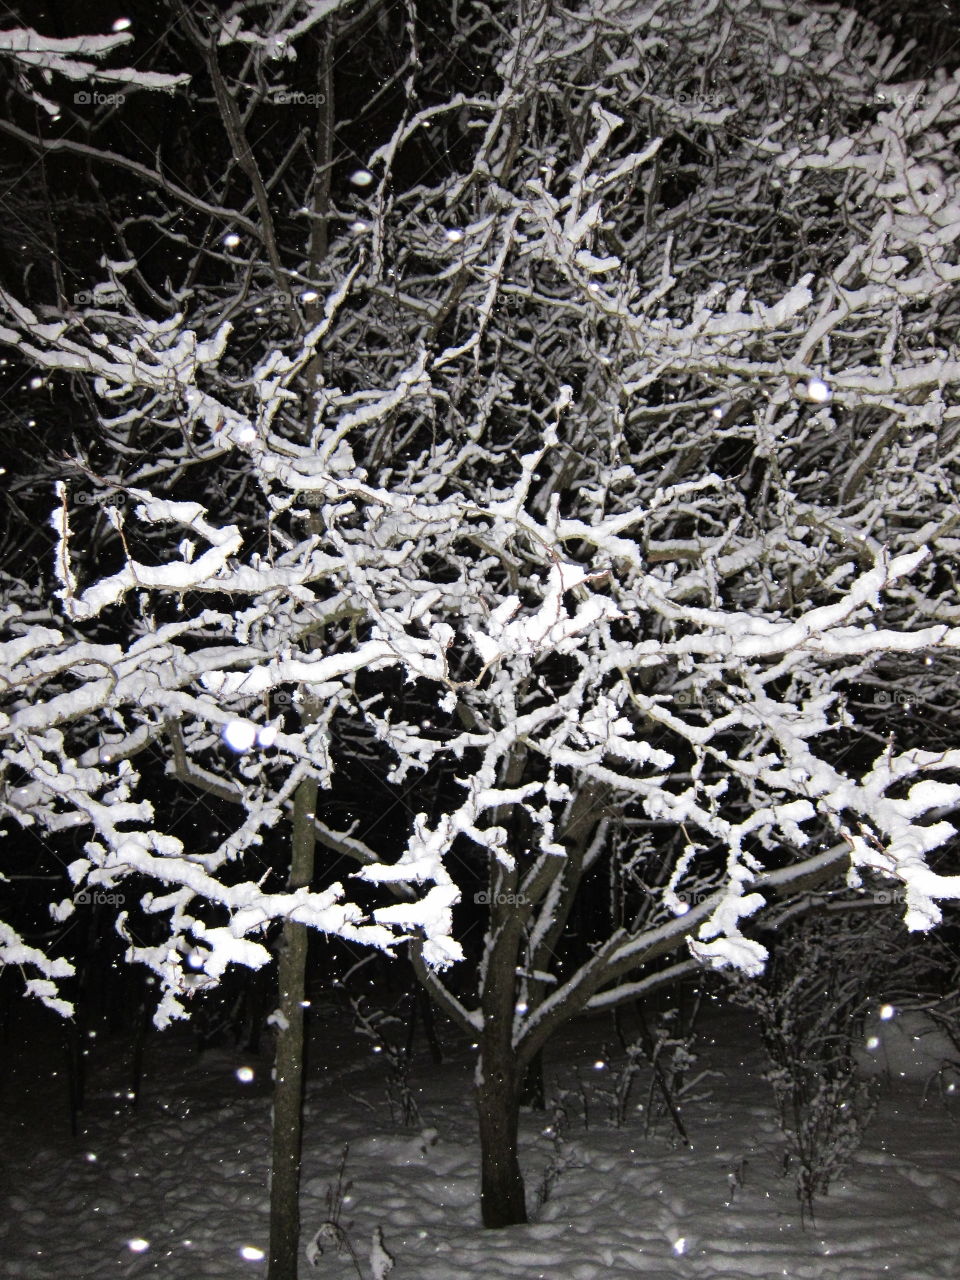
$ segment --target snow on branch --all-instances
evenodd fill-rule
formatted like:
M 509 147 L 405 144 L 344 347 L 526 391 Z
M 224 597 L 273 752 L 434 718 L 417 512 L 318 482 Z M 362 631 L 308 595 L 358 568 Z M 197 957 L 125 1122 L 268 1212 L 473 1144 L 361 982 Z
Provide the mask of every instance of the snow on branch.
M 0 31 L 0 57 L 7 57 L 26 69 L 57 73 L 73 81 L 96 80 L 107 83 L 117 83 L 155 90 L 170 90 L 189 81 L 187 73 L 173 75 L 130 68 L 103 69 L 96 63 L 118 48 L 130 43 L 133 38 L 131 33 L 124 31 L 108 35 L 89 35 L 67 38 L 49 37 L 29 28 L 9 28 Z
M 0 290 L 0 342 L 55 382 L 82 380 L 98 410 L 98 458 L 57 459 L 49 597 L 7 580 L 0 638 L 0 810 L 7 821 L 87 839 L 70 872 L 73 888 L 150 882 L 117 919 L 131 952 L 162 977 L 165 1019 L 232 963 L 265 963 L 264 931 L 285 918 L 380 948 L 408 939 L 429 985 L 460 956 L 453 908 L 482 881 L 494 928 L 525 939 L 530 1010 L 515 1025 L 530 1050 L 570 1007 L 598 1007 L 647 988 L 635 969 L 688 947 L 699 963 L 759 969 L 765 952 L 750 934 L 770 898 L 820 874 L 874 875 L 905 886 L 908 927 L 928 928 L 960 890 L 949 859 L 958 755 L 940 744 L 922 698 L 954 699 L 960 616 L 949 562 L 955 558 L 960 372 L 950 300 L 958 273 L 960 167 L 943 138 L 960 111 L 954 84 L 936 89 L 941 115 L 881 108 L 872 91 L 900 62 L 866 32 L 861 53 L 847 50 L 837 14 L 802 14 L 802 32 L 745 0 L 728 5 L 733 63 L 707 59 L 716 20 L 671 0 L 654 22 L 628 0 L 487 34 L 491 72 L 482 90 L 422 106 L 411 86 L 355 174 L 349 214 L 317 196 L 317 156 L 301 191 L 300 149 L 256 161 L 281 208 L 271 254 L 249 209 L 205 202 L 137 160 L 62 138 L 19 141 L 72 152 L 147 186 L 165 209 L 158 227 L 202 224 L 178 289 L 113 251 L 101 264 L 125 280 L 121 304 L 81 312 Z M 319 844 L 358 866 L 348 881 L 288 892 L 276 867 L 256 861 L 287 823 L 298 784 L 332 792 L 361 760 L 384 790 L 439 779 L 386 853 L 354 823 L 343 833 L 313 814 Z M 230 13 L 214 40 L 244 45 L 259 76 L 321 22 L 351 20 L 340 0 L 319 0 L 263 18 Z M 616 850 L 623 899 L 587 960 L 563 969 L 558 942 L 587 871 Z M 33 43 L 30 33 L 3 32 L 0 53 L 78 78 L 122 39 Z M 408 179 L 396 158 L 434 130 L 457 130 L 451 171 Z M 669 101 L 666 85 L 700 83 L 708 60 L 724 100 L 716 110 Z M 32 970 L 41 999 L 64 972 L 9 931 L 2 944 Z M 173 834 L 168 801 L 180 786 L 205 806 L 201 829 Z M 806 134 L 824 89 L 840 122 L 827 137 Z M 304 264 L 302 217 L 323 228 L 324 255 Z M 444 1005 L 467 1028 L 483 1019 L 447 992 Z M 670 48 L 656 32 L 681 21 L 689 38 Z M 307 322 L 276 302 L 301 290 Z M 160 941 L 133 943 L 138 911 Z M 793 79 L 815 57 L 822 74 Z

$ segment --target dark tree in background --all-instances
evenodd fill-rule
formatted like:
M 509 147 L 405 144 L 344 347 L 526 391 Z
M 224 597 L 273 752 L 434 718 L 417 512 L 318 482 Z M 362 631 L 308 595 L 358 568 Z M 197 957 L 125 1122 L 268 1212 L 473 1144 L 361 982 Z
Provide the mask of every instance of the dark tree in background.
M 866 19 L 872 21 L 882 34 L 891 36 L 905 54 L 904 68 L 907 76 L 929 77 L 942 68 L 954 73 L 960 64 L 960 5 L 957 0 L 921 0 L 918 4 L 906 5 L 895 0 L 879 0 L 869 4 L 864 0 L 854 0 L 850 7 Z
M 549 1035 L 582 1010 L 609 1008 L 713 965 L 759 973 L 767 954 L 749 921 L 800 893 L 854 897 L 875 885 L 902 886 L 909 929 L 929 929 L 959 890 L 945 814 L 956 805 L 957 525 L 958 79 L 940 70 L 918 87 L 894 43 L 851 10 L 725 0 L 702 14 L 681 3 L 388 5 L 315 3 L 155 9 L 100 43 L 3 34 L 9 191 L 26 247 L 3 267 L 0 338 L 30 418 L 8 418 L 16 510 L 42 525 L 25 564 L 13 526 L 4 582 L 3 816 L 79 845 L 68 872 L 74 890 L 143 884 L 115 927 L 161 985 L 158 1022 L 186 1015 L 189 992 L 217 983 L 228 964 L 264 965 L 270 929 L 282 928 L 273 1279 L 295 1274 L 302 981 L 307 928 L 390 949 L 403 939 L 430 996 L 477 1041 L 483 1222 L 496 1227 L 526 1220 L 516 1129 L 521 1097 Z M 395 839 L 337 819 L 352 777 L 366 767 L 411 809 Z M 68 969 L 7 923 L 0 942 L 49 1004 Z M 170 797 L 183 790 L 215 805 L 223 839 L 175 826 Z M 459 939 L 481 908 L 483 951 L 468 964 Z

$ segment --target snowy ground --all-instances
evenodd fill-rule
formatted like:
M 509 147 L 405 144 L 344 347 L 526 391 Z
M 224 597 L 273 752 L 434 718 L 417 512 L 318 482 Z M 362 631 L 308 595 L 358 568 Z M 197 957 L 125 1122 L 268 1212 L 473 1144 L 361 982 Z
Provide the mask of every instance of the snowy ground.
M 340 1219 L 368 1278 L 371 1236 L 378 1224 L 396 1264 L 392 1280 L 481 1280 L 595 1280 L 780 1277 L 838 1280 L 953 1280 L 960 1272 L 958 1120 L 939 1091 L 924 1101 L 922 1084 L 904 1079 L 886 1087 L 878 1116 L 851 1170 L 803 1225 L 791 1181 L 779 1175 L 781 1147 L 757 1053 L 742 1014 L 709 1011 L 699 1067 L 710 1068 L 709 1095 L 684 1110 L 694 1149 L 678 1146 L 665 1119 L 644 1139 L 641 1112 L 645 1089 L 631 1097 L 632 1116 L 621 1130 L 611 1126 L 601 1090 L 614 1080 L 615 1062 L 598 1070 L 598 1045 L 616 1043 L 608 1020 L 594 1019 L 574 1028 L 551 1048 L 546 1080 L 574 1088 L 575 1070 L 593 1093 L 589 1129 L 573 1107 L 561 1149 L 564 1165 L 535 1224 L 500 1232 L 484 1232 L 478 1224 L 476 1139 L 468 1088 L 472 1068 L 468 1046 L 444 1033 L 449 1058 L 439 1069 L 418 1055 L 414 1078 L 423 1121 L 408 1131 L 391 1124 L 382 1063 L 350 1030 L 343 1017 L 328 1005 L 316 1011 L 302 1206 L 306 1241 L 324 1222 L 344 1143 L 349 1145 L 345 1176 L 351 1183 Z M 154 1276 L 180 1280 L 265 1276 L 269 1095 L 263 1062 L 216 1049 L 199 1058 L 181 1029 L 150 1041 L 141 1107 L 131 1115 L 122 1095 L 127 1083 L 119 1065 L 104 1067 L 94 1050 L 83 1136 L 70 1139 L 59 1063 L 32 1061 L 8 1074 L 2 1096 L 3 1205 L 0 1211 L 0 1275 L 38 1280 L 92 1280 L 112 1276 Z M 550 1134 L 551 1115 L 524 1116 L 524 1165 L 531 1206 L 556 1150 Z M 315 1271 L 303 1261 L 302 1276 L 357 1279 L 358 1266 L 328 1245 Z M 237 1067 L 252 1068 L 252 1080 L 238 1079 Z

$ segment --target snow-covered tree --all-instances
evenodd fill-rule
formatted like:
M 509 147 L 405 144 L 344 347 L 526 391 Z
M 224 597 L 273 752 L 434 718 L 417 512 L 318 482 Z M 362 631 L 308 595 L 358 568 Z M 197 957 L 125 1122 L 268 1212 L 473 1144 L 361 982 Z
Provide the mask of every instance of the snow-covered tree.
M 55 280 L 32 296 L 4 288 L 0 340 L 57 395 L 82 383 L 96 399 L 99 424 L 56 475 L 54 605 L 11 577 L 5 616 L 3 750 L 6 818 L 89 836 L 70 873 L 76 887 L 148 877 L 141 910 L 166 922 L 163 942 L 128 950 L 162 979 L 161 1019 L 182 1014 L 184 993 L 236 963 L 265 961 L 259 937 L 272 920 L 290 920 L 383 947 L 404 936 L 432 997 L 477 1040 L 483 1221 L 494 1227 L 526 1218 L 516 1139 L 522 1080 L 553 1030 L 581 1010 L 605 1008 L 709 964 L 759 972 L 766 954 L 747 924 L 769 901 L 836 875 L 903 885 L 908 928 L 929 929 L 960 887 L 945 859 L 960 756 L 917 712 L 960 649 L 954 555 L 958 361 L 955 344 L 960 81 L 897 82 L 902 58 L 854 13 L 728 0 L 696 13 L 684 4 L 618 0 L 605 6 L 462 5 L 452 31 L 430 31 L 409 5 L 400 28 L 376 5 L 250 5 L 175 26 L 190 106 L 217 122 L 213 186 L 191 187 L 203 150 L 133 159 L 113 137 L 85 142 L 11 126 L 25 147 L 77 156 L 143 186 L 138 211 L 97 228 L 104 256 L 88 302 L 68 307 Z M 440 803 L 424 804 L 392 852 L 326 820 L 318 808 L 342 765 L 365 750 L 415 795 L 428 771 L 447 779 Z M 191 847 L 164 829 L 143 753 L 160 746 L 172 781 L 229 800 L 239 820 L 216 848 Z M 400 49 L 378 105 L 359 118 L 377 140 L 352 156 L 336 128 L 352 94 L 337 42 L 363 29 L 370 49 Z M 238 876 L 244 851 L 292 816 L 294 878 L 281 889 Z M 459 898 L 479 893 L 489 924 L 474 983 L 447 984 L 461 953 L 452 911 Z M 313 842 L 355 862 L 360 880 L 394 897 L 382 906 L 335 883 L 311 889 Z M 62 968 L 4 928 L 5 958 L 33 966 L 32 989 L 51 1002 Z M 602 867 L 612 891 L 578 950 L 567 927 Z M 274 131 L 262 123 L 293 97 L 295 108 Z

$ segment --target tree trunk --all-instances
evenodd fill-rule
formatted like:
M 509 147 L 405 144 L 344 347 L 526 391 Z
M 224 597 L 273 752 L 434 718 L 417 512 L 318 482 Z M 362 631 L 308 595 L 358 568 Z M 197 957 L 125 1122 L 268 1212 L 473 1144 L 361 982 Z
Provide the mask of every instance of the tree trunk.
M 416 992 L 416 998 L 419 1002 L 424 1031 L 432 1061 L 436 1065 L 440 1065 L 443 1061 L 443 1051 L 437 1033 L 433 1007 L 429 993 L 417 983 Z
M 270 1256 L 268 1280 L 296 1280 L 300 1226 L 299 1204 L 302 1134 L 305 975 L 308 944 L 308 927 L 288 919 L 283 926 L 278 964 L 279 1010 L 281 1016 L 276 1043 L 270 1207 Z M 318 789 L 316 779 L 306 779 L 295 791 L 290 889 L 309 884 L 313 874 L 315 817 Z
M 481 1151 L 481 1210 L 483 1225 L 491 1229 L 527 1223 L 524 1185 L 518 1158 L 518 1135 L 520 1088 L 514 1051 L 510 1039 L 510 1024 L 498 1025 L 498 1020 L 490 1019 L 482 1034 L 476 1087 Z
M 526 1068 L 524 1075 L 520 1099 L 521 1104 L 537 1111 L 545 1111 L 545 1088 L 543 1066 L 543 1053 L 540 1049 L 534 1056 Z
M 279 1008 L 283 1016 L 277 1040 L 275 1067 L 269 1280 L 296 1280 L 300 1230 L 299 1201 L 302 1137 L 305 977 L 308 946 L 307 927 L 288 921 L 284 924 L 278 968 Z M 317 127 L 317 177 L 313 192 L 314 213 L 309 250 L 311 273 L 315 278 L 328 250 L 328 221 L 332 167 L 334 92 L 333 67 L 334 35 L 332 18 L 321 28 L 318 82 L 320 91 Z M 318 782 L 313 778 L 300 783 L 294 798 L 293 840 L 290 888 L 310 885 L 314 871 Z M 319 342 L 303 375 L 313 404 L 312 427 L 320 425 L 314 395 L 324 376 Z M 320 319 L 322 303 L 319 299 L 307 304 L 305 315 L 310 327 Z M 301 705 L 301 721 L 304 726 L 313 719 L 316 707 L 309 695 Z M 314 633 L 305 639 L 308 649 L 320 645 L 322 635 Z M 308 525 L 312 533 L 320 532 L 321 522 L 314 511 Z

